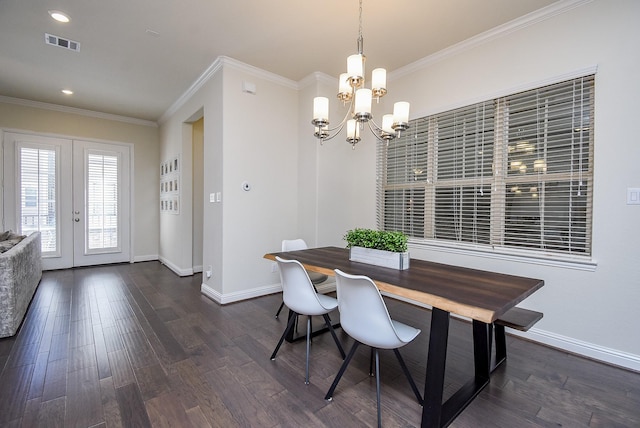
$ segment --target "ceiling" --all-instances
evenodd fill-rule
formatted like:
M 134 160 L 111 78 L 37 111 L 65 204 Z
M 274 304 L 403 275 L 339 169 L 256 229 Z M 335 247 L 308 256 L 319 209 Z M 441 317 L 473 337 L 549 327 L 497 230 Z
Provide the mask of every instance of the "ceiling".
M 346 68 L 346 57 L 355 52 L 358 33 L 358 0 L 352 0 L 101 0 L 0 0 L 0 95 L 118 115 L 156 122 L 217 58 L 223 55 L 296 81 L 318 71 L 335 77 Z M 363 11 L 364 51 L 369 69 L 380 66 L 392 71 L 488 30 L 554 3 L 559 0 L 364 0 Z M 45 33 L 80 42 L 79 52 L 45 44 Z M 57 23 L 48 15 L 48 10 L 60 10 L 72 17 L 68 24 Z M 60 93 L 63 88 L 73 89 L 74 95 L 68 96 Z

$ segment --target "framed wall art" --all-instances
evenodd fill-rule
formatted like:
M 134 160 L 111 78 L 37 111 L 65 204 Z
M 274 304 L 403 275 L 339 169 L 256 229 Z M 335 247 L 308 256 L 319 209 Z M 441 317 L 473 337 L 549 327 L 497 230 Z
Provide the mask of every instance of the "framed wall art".
M 160 166 L 160 208 L 161 214 L 179 214 L 181 180 L 180 170 L 181 172 L 180 155 L 178 155 L 162 162 Z

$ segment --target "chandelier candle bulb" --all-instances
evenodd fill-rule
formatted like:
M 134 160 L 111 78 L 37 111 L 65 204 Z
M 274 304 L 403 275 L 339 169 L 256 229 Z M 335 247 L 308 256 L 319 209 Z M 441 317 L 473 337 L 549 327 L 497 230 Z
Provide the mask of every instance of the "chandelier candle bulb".
M 352 96 L 352 89 L 349 82 L 349 78 L 347 73 L 341 73 L 339 79 L 339 87 L 338 98 L 344 102 L 350 100 Z
M 349 77 L 353 83 L 354 80 L 358 82 L 362 81 L 364 75 L 364 71 L 363 56 L 360 54 L 350 55 L 347 59 L 347 73 Z M 359 82 L 355 87 L 359 86 Z
M 378 99 L 386 94 L 386 70 L 383 68 L 377 68 L 372 71 L 372 85 L 373 95 Z
M 314 135 L 316 138 L 322 139 L 326 139 L 329 135 L 326 126 L 315 126 L 315 130 Z
M 352 149 L 355 149 L 355 145 L 360 141 L 359 130 L 359 125 L 357 121 L 353 119 L 347 120 L 347 136 L 346 141 L 352 145 Z
M 315 97 L 313 107 L 313 114 L 314 122 L 324 122 L 328 123 L 329 106 L 329 102 L 328 98 L 324 97 Z
M 393 114 L 395 123 L 409 123 L 409 112 L 410 104 L 407 102 L 396 102 L 394 105 L 394 109 Z
M 355 103 L 355 109 L 354 113 L 359 121 L 367 121 L 371 116 L 371 111 L 372 91 L 369 89 L 364 88 L 356 90 Z
M 351 119 L 347 121 L 347 136 L 349 140 L 352 140 L 359 139 L 359 128 L 358 124 L 355 119 Z
M 393 119 L 393 115 L 391 114 L 385 114 L 382 119 L 382 131 L 389 134 L 395 134 L 395 132 L 392 126 L 394 121 Z

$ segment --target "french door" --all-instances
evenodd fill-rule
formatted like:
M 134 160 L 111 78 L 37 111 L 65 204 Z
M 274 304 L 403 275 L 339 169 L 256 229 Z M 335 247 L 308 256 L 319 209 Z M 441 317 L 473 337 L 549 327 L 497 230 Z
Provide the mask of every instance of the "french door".
M 4 208 L 5 226 L 26 235 L 39 229 L 42 236 L 43 269 L 52 269 L 130 261 L 130 147 L 126 145 L 93 142 L 14 133 L 4 133 Z

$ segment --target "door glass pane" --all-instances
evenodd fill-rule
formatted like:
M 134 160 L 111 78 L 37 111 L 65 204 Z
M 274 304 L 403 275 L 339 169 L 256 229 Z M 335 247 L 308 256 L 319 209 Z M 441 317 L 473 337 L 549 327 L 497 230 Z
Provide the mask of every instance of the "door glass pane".
M 56 252 L 58 248 L 57 231 L 57 224 L 58 212 L 56 201 L 56 153 L 54 149 L 46 149 L 19 147 L 20 191 L 19 212 L 20 222 L 20 233 L 27 235 L 36 231 L 41 231 L 42 254 Z
M 87 161 L 87 246 L 87 250 L 101 250 L 111 248 L 117 248 L 119 244 L 118 215 L 118 157 L 114 155 L 94 154 L 88 154 Z

